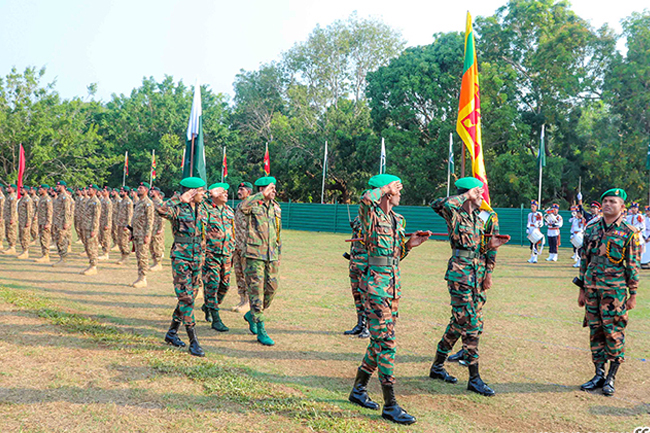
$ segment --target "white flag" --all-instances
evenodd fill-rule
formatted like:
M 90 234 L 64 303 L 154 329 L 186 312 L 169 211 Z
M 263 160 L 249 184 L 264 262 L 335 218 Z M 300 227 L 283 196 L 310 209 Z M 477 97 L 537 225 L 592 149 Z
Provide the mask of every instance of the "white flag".
M 189 120 L 188 124 L 187 135 L 187 140 L 191 141 L 193 137 L 199 135 L 199 120 L 202 115 L 201 96 L 200 87 L 197 78 L 191 111 Z
M 379 174 L 384 174 L 386 169 L 386 154 L 384 138 L 382 137 L 381 151 L 380 162 Z

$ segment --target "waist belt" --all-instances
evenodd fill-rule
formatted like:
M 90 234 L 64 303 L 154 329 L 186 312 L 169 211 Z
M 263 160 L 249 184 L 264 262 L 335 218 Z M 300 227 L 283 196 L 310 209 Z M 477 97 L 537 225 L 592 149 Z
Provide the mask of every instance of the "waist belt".
M 590 263 L 597 264 L 606 264 L 611 263 L 607 256 L 597 256 L 596 257 L 592 257 Z
M 453 258 L 454 257 L 463 257 L 471 259 L 478 258 L 480 253 L 473 251 L 458 249 L 454 249 L 452 253 Z
M 374 266 L 399 266 L 399 259 L 397 258 L 385 256 L 382 256 L 378 257 L 368 257 L 368 264 Z
M 174 236 L 174 242 L 177 243 L 192 244 L 196 244 L 201 243 L 201 239 L 202 240 L 200 236 L 192 236 L 194 237 L 186 236 Z

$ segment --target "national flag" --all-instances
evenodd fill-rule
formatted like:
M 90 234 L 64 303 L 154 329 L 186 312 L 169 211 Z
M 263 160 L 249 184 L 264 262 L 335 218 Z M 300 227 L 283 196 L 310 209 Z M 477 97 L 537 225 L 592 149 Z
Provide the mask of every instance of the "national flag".
M 380 163 L 379 174 L 384 174 L 386 170 L 386 155 L 385 142 L 383 136 L 382 139 L 381 146 Z
M 223 153 L 222 170 L 222 182 L 228 175 L 227 159 L 226 152 L 226 148 L 224 145 L 223 149 Z
M 18 187 L 17 196 L 20 200 L 21 197 L 21 192 L 23 185 L 23 179 L 25 168 L 25 154 L 24 149 L 22 144 L 20 144 L 19 151 L 18 177 L 17 182 L 17 189 Z
M 207 182 L 204 143 L 201 97 L 200 87 L 197 80 L 195 87 L 192 106 L 188 123 L 186 138 L 186 149 L 184 154 L 183 171 L 183 178 L 188 177 L 198 177 Z
M 646 169 L 650 170 L 650 144 L 649 142 L 647 155 L 646 162 Z
M 546 165 L 545 139 L 545 125 L 542 125 L 542 127 L 540 135 L 540 144 L 538 152 L 537 163 L 538 163 L 538 167 L 545 167 Z M 650 157 L 650 152 L 649 155 Z
M 482 142 L 480 104 L 480 94 L 478 65 L 471 16 L 468 11 L 467 16 L 465 38 L 465 48 L 464 67 L 460 93 L 459 108 L 456 130 L 470 153 L 472 164 L 472 175 L 483 182 L 484 186 L 483 198 L 486 205 L 490 208 L 490 200 L 488 184 L 484 162 Z
M 268 141 L 266 144 L 266 148 L 264 158 L 264 171 L 267 177 L 268 176 L 270 175 L 270 158 L 268 148 Z
M 449 173 L 454 173 L 455 171 L 454 159 L 453 146 L 453 138 L 451 132 L 450 135 L 449 149 L 448 162 L 448 167 Z
M 151 171 L 151 175 L 150 177 L 152 182 L 156 180 L 156 165 L 155 150 L 152 150 L 152 156 Z
M 126 151 L 125 154 L 124 166 L 123 171 L 125 176 L 128 176 L 129 174 L 128 157 L 128 151 Z

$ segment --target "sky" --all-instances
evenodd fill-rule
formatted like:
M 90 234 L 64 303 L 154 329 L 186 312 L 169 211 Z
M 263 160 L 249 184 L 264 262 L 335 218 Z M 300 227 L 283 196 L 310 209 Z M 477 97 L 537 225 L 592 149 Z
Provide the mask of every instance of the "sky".
M 27 66 L 46 67 L 45 82 L 57 81 L 55 88 L 64 98 L 87 97 L 87 87 L 91 82 L 98 85 L 96 99 L 108 101 L 113 93 L 128 94 L 142 83 L 143 77 L 153 77 L 159 82 L 167 75 L 191 85 L 198 81 L 209 86 L 212 91 L 232 95 L 235 76 L 241 70 L 255 70 L 262 64 L 280 59 L 281 53 L 307 38 L 316 25 L 326 26 L 337 19 L 345 19 L 355 10 L 360 17 L 375 17 L 401 32 L 408 46 L 430 44 L 436 32 L 464 31 L 465 17 L 468 9 L 473 16 L 491 16 L 506 0 L 425 1 L 343 0 L 316 1 L 308 0 L 150 0 L 0 0 L 0 77 L 5 77 L 15 67 L 22 72 Z M 649 6 L 647 0 L 620 0 L 615 3 L 598 0 L 572 0 L 573 10 L 597 28 L 606 23 L 620 33 L 620 20 Z

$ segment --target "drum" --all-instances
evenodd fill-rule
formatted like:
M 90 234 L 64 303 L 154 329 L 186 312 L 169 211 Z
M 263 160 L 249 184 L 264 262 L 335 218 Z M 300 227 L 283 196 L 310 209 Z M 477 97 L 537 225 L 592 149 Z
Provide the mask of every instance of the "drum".
M 578 232 L 573 235 L 572 235 L 570 240 L 573 246 L 577 249 L 581 248 L 583 244 L 584 239 L 584 235 L 583 232 Z
M 527 237 L 531 243 L 535 245 L 536 244 L 540 241 L 544 239 L 544 236 L 539 229 L 540 228 L 535 228 L 529 233 Z

